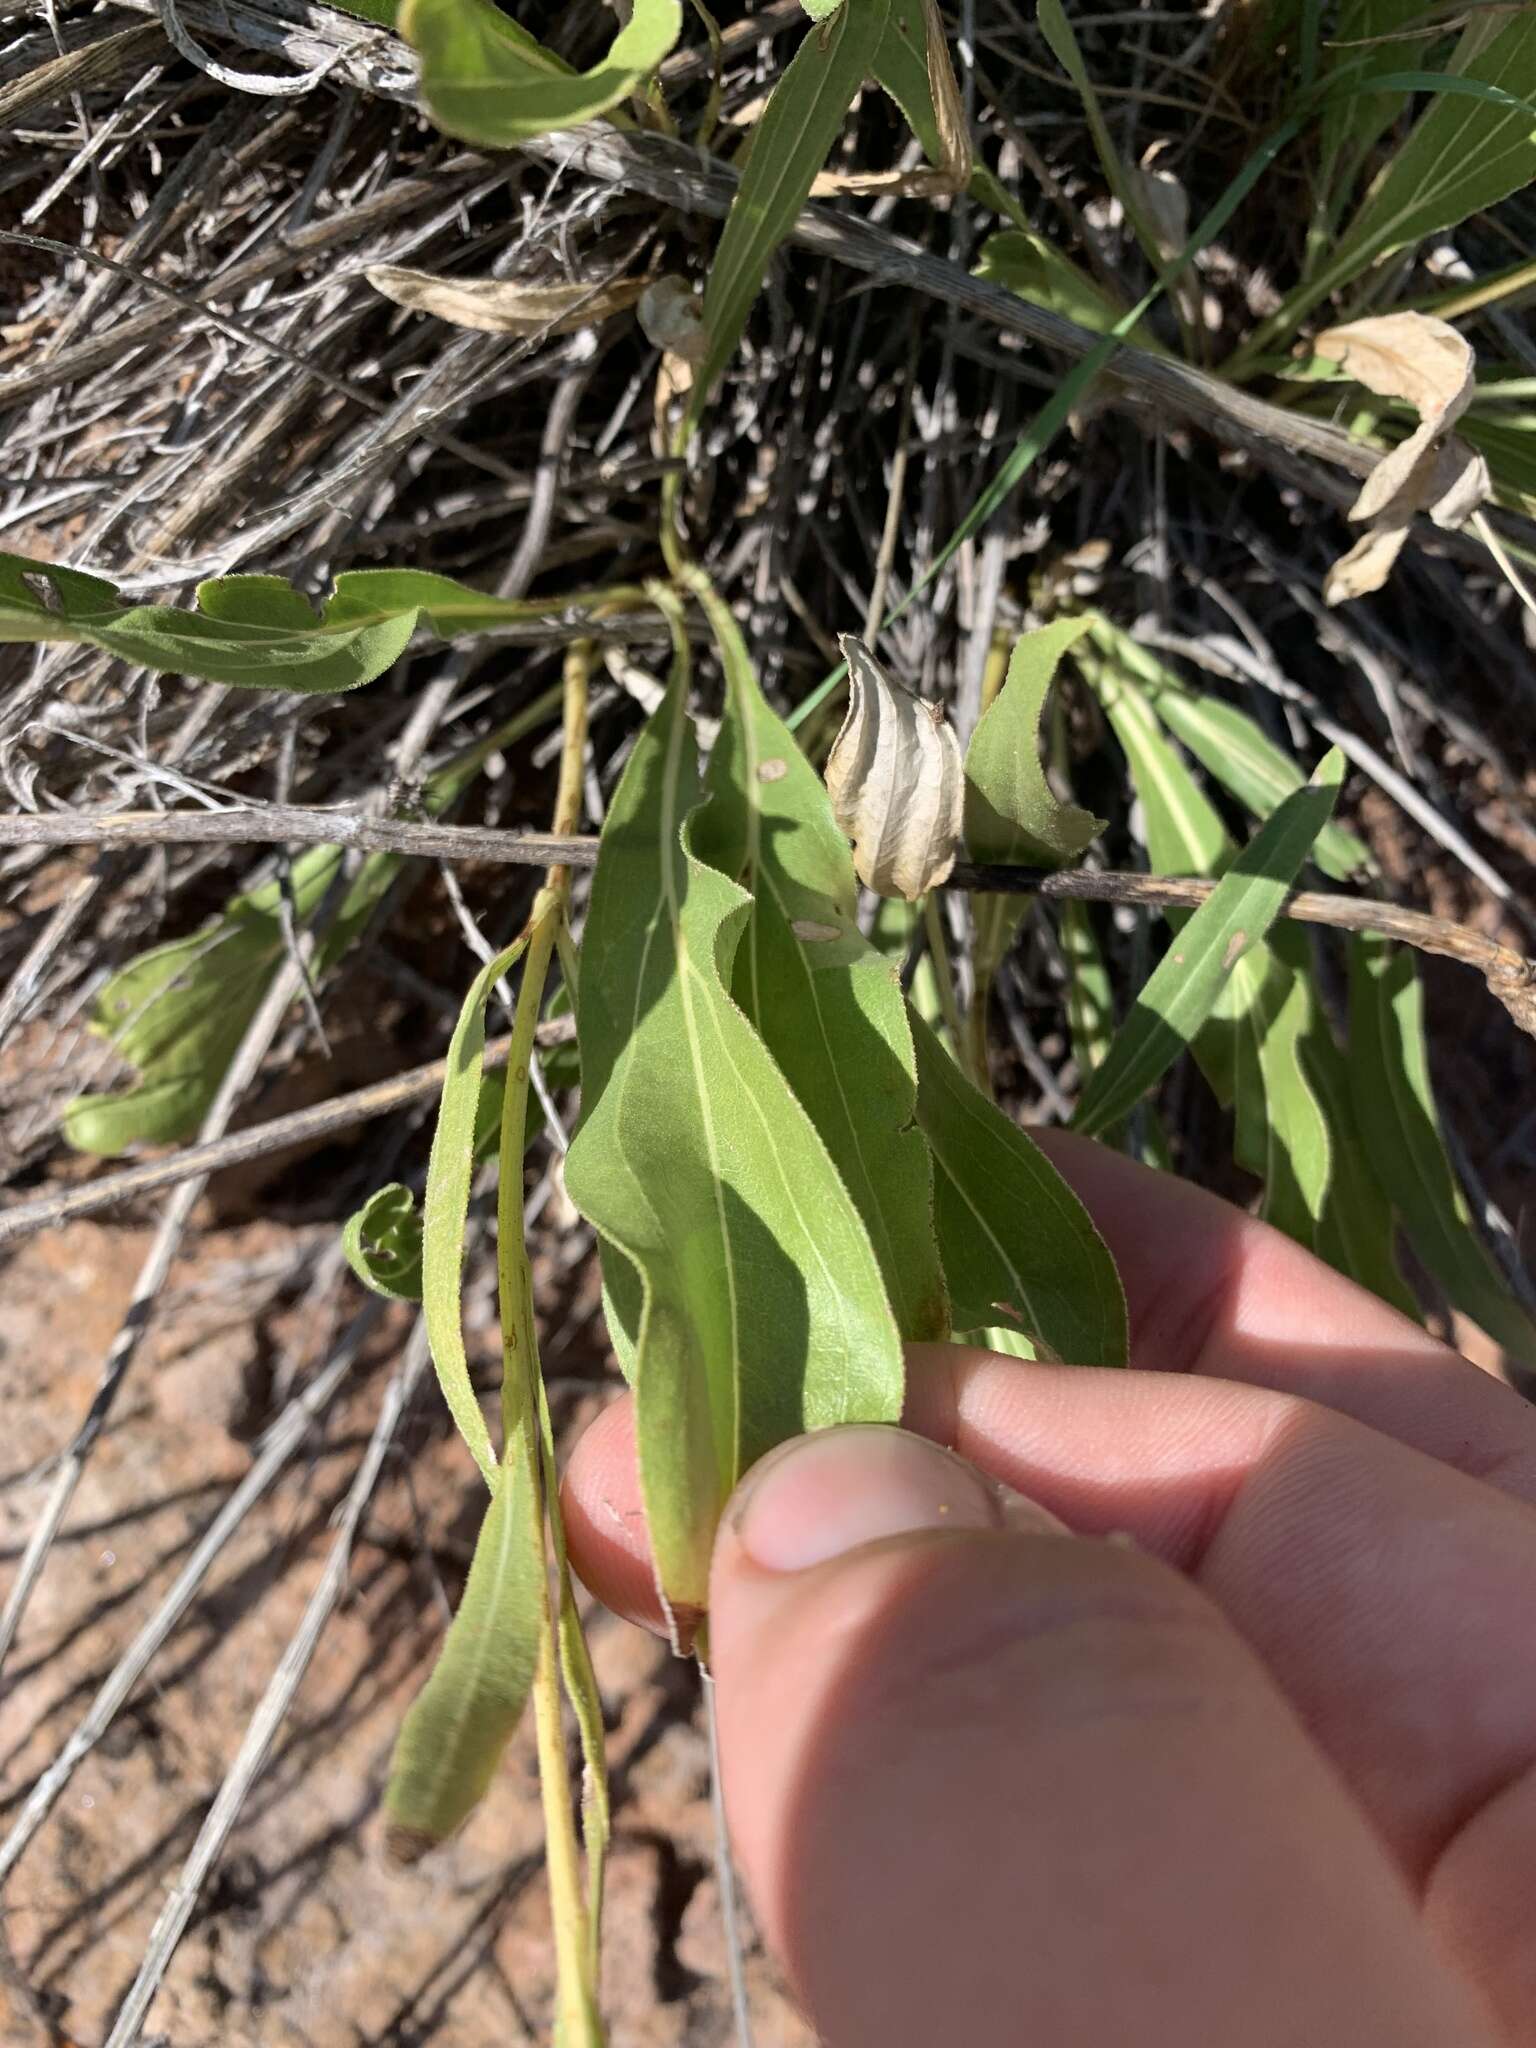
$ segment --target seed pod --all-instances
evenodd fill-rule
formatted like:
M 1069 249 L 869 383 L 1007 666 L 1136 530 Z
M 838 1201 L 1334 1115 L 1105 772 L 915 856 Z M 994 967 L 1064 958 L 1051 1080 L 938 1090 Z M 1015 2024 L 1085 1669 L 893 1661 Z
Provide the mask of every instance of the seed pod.
M 839 641 L 849 667 L 850 708 L 827 761 L 825 778 L 837 823 L 853 842 L 854 867 L 862 883 L 880 894 L 913 900 L 948 877 L 953 865 L 962 827 L 964 780 L 959 743 L 942 710 L 889 678 L 860 639 L 846 634 Z

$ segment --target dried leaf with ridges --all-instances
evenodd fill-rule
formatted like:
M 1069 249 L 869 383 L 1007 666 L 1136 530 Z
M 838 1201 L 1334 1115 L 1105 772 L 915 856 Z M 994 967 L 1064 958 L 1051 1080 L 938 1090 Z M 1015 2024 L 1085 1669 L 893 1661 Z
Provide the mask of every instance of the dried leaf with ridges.
M 957 739 L 942 710 L 891 680 L 861 640 L 844 634 L 839 643 L 849 667 L 849 710 L 826 763 L 825 778 L 837 824 L 852 842 L 854 865 L 860 881 L 877 893 L 914 899 L 945 880 L 953 867 L 963 822 L 964 769 Z

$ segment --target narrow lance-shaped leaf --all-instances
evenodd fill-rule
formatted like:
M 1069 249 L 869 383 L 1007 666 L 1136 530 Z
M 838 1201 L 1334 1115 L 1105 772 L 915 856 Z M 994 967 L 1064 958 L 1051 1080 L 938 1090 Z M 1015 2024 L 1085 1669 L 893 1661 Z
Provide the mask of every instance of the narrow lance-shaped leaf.
M 1087 904 L 1066 899 L 1060 905 L 1058 940 L 1070 974 L 1066 1000 L 1072 1049 L 1082 1081 L 1105 1059 L 1115 1028 L 1113 995 L 1108 971 Z
M 579 125 L 615 107 L 651 75 L 674 46 L 681 30 L 680 0 L 636 0 L 604 57 L 586 72 L 576 74 L 489 0 L 402 0 L 399 29 L 422 57 L 422 95 L 433 121 L 447 133 L 484 147 L 511 147 L 560 128 Z
M 1133 678 L 1160 720 L 1219 784 L 1262 821 L 1283 799 L 1304 785 L 1305 777 L 1297 763 L 1269 738 L 1257 721 L 1234 705 L 1185 685 L 1175 672 L 1101 615 L 1092 615 L 1092 639 L 1115 663 Z M 1366 843 L 1346 827 L 1330 821 L 1314 847 L 1313 858 L 1323 872 L 1338 880 L 1351 879 L 1372 864 Z
M 934 1157 L 937 1225 L 956 1329 L 965 1331 L 1001 1325 L 1050 1357 L 1080 1364 L 1123 1365 L 1127 1357 L 1127 1321 L 1124 1295 L 1112 1257 L 1077 1196 L 1033 1141 L 969 1082 L 929 1028 L 913 1013 L 911 1021 L 918 1066 L 918 1117 Z
M 1083 661 L 1126 752 L 1142 807 L 1152 869 L 1164 873 L 1222 873 L 1236 852 L 1209 800 L 1160 728 L 1172 703 L 1192 713 L 1180 728 L 1223 782 L 1264 817 L 1303 783 L 1298 770 L 1238 711 L 1230 727 L 1200 714 L 1216 708 L 1183 696 L 1176 676 L 1098 616 L 1092 637 L 1111 654 L 1112 668 Z M 1324 1114 L 1304 1070 L 1272 1048 L 1267 1061 L 1263 1041 L 1266 1019 L 1282 1010 L 1290 974 L 1270 944 L 1254 946 L 1236 962 L 1191 1050 L 1218 1098 L 1235 1109 L 1234 1156 L 1241 1166 L 1265 1180 L 1290 1177 L 1292 1157 L 1318 1162 L 1317 1130 Z M 1363 844 L 1330 821 L 1314 844 L 1313 855 L 1348 869 L 1367 854 Z M 1277 1189 L 1271 1198 L 1294 1220 L 1305 1213 L 1305 1203 Z M 1184 932 L 1188 913 L 1170 913 L 1168 923 L 1175 935 Z M 1265 1085 L 1270 1072 L 1277 1083 L 1272 1101 Z M 1218 743 L 1224 729 L 1231 743 L 1229 754 Z
M 1184 1050 L 1207 1019 L 1238 961 L 1263 938 L 1336 802 L 1343 775 L 1343 758 L 1332 749 L 1304 789 L 1285 800 L 1223 876 L 1209 898 L 1189 919 L 1141 992 L 1104 1062 L 1089 1079 L 1073 1124 L 1090 1135 L 1120 1121 Z
M 1073 652 L 1094 690 L 1125 753 L 1141 810 L 1148 860 L 1152 873 L 1214 875 L 1227 866 L 1236 851 L 1213 805 L 1163 731 L 1145 694 L 1128 679 L 1120 663 L 1106 663 L 1080 642 Z M 1226 992 L 1193 1047 L 1198 1065 L 1223 1105 L 1234 1100 L 1239 1053 L 1234 1038 L 1244 1028 L 1240 1012 L 1252 990 L 1248 979 Z M 1175 933 L 1188 921 L 1184 913 L 1171 913 L 1166 921 Z
M 584 975 L 578 1016 L 586 1108 L 567 1162 L 567 1188 L 602 1237 L 634 1266 L 642 1295 L 635 1352 L 636 1420 L 641 1482 L 658 1582 L 679 1640 L 688 1640 L 704 1608 L 715 1523 L 739 1475 L 771 1445 L 805 1429 L 852 1420 L 894 1420 L 901 1410 L 902 1368 L 899 1338 L 869 1237 L 811 1121 L 727 989 L 751 898 L 693 852 L 690 815 L 701 797 L 694 734 L 685 712 L 688 650 L 675 617 L 676 657 L 667 695 L 639 737 L 605 821 L 584 945 L 603 970 Z
M 1424 1033 L 1422 990 L 1412 952 L 1364 935 L 1351 941 L 1350 974 L 1349 1091 L 1373 1170 L 1399 1210 L 1414 1250 L 1451 1302 L 1515 1358 L 1536 1366 L 1536 1324 L 1509 1292 L 1478 1238 L 1446 1153 L 1435 1106 Z
M 993 234 L 983 245 L 975 274 L 1037 305 L 1061 314 L 1094 333 L 1106 334 L 1124 319 L 1127 308 L 1046 237 L 1027 227 L 1015 227 Z M 1168 353 L 1159 339 L 1143 326 L 1137 326 L 1130 337 L 1140 346 L 1161 353 Z
M 1327 1118 L 1332 1146 L 1332 1169 L 1324 1208 L 1316 1230 L 1314 1248 L 1331 1265 L 1409 1316 L 1419 1318 L 1421 1312 L 1399 1269 L 1395 1247 L 1396 1228 L 1392 1202 L 1372 1166 L 1363 1141 L 1349 1071 L 1321 1005 L 1314 1003 L 1311 1024 L 1301 1048 L 1304 1068 Z
M 445 1080 L 428 1168 L 424 1206 L 422 1285 L 423 1310 L 434 1364 L 447 1406 L 491 1490 L 501 1483 L 491 1439 L 470 1376 L 464 1341 L 461 1304 L 465 1233 L 473 1169 L 485 1039 L 485 1008 L 496 982 L 510 970 L 526 947 L 524 936 L 484 966 L 468 992 L 449 1045 Z
M 1291 296 L 1284 310 L 1293 322 L 1341 285 L 1361 276 L 1372 264 L 1495 204 L 1536 177 L 1536 122 L 1529 111 L 1502 101 L 1446 92 L 1435 96 L 1370 190 L 1321 267 L 1302 292 Z M 1490 40 L 1484 38 L 1485 23 L 1475 23 L 1466 32 L 1464 62 L 1453 56 L 1452 70 L 1528 103 L 1536 96 L 1536 37 L 1522 8 L 1506 16 L 1504 28 Z
M 948 1307 L 934 1233 L 932 1175 L 927 1147 L 915 1123 L 916 1064 L 898 974 L 858 931 L 854 866 L 820 779 L 784 723 L 766 703 L 736 621 L 724 601 L 707 584 L 699 595 L 717 639 L 727 680 L 727 706 L 705 780 L 710 800 L 699 816 L 692 841 L 701 855 L 747 888 L 755 901 L 736 956 L 732 990 L 819 1132 L 871 1236 L 901 1336 L 912 1341 L 949 1335 Z
M 545 1565 L 530 1472 L 524 1463 L 504 1473 L 484 1515 L 463 1597 L 427 1683 L 410 1708 L 396 1744 L 386 1796 L 389 1852 L 398 1860 L 409 1863 L 451 1836 L 484 1795 L 525 1706 L 537 1659 L 539 1598 Z
M 246 687 L 307 693 L 351 691 L 383 674 L 404 651 L 419 623 L 445 639 L 550 616 L 548 602 L 500 600 L 432 572 L 403 570 L 347 571 L 337 578 L 333 594 L 318 609 L 280 577 L 244 574 L 205 581 L 198 586 L 196 610 L 125 602 L 111 582 L 82 572 L 0 551 L 0 642 L 88 644 L 147 669 Z
M 1270 969 L 1254 1012 L 1263 1095 L 1265 1193 L 1261 1211 L 1264 1218 L 1308 1248 L 1315 1249 L 1334 1172 L 1334 1148 L 1328 1122 L 1303 1061 L 1303 1045 L 1315 1021 L 1316 1001 L 1308 971 L 1295 971 L 1271 953 Z
M 788 234 L 829 154 L 848 109 L 871 67 L 891 10 L 891 0 L 845 0 L 832 17 L 808 29 L 753 131 L 748 159 L 710 271 L 702 313 L 709 346 L 695 381 L 689 419 L 695 426 L 707 406 L 715 382 L 735 351 L 775 250 Z
M 194 1136 L 286 950 L 283 884 L 275 880 L 233 898 L 219 917 L 192 935 L 148 950 L 117 971 L 98 993 L 90 1012 L 90 1024 L 139 1075 L 133 1086 L 77 1098 L 66 1107 L 61 1124 L 68 1143 L 82 1151 L 110 1157 L 140 1142 L 175 1143 Z M 407 862 L 402 855 L 375 853 L 364 857 L 317 941 L 311 977 L 320 982 L 367 929 Z M 495 752 L 543 723 L 560 699 L 556 684 L 433 775 L 423 792 L 422 805 L 428 816 L 440 816 Z M 306 928 L 327 902 L 345 853 L 340 847 L 313 847 L 294 859 L 287 881 L 294 927 Z M 560 1052 L 574 1070 L 574 1048 Z

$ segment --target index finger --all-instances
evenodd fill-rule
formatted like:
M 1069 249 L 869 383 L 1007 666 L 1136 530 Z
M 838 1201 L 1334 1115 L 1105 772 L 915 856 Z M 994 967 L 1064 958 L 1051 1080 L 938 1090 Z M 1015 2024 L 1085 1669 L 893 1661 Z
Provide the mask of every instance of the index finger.
M 1286 1235 L 1187 1181 L 1138 1164 L 1103 1145 L 1065 1132 L 1033 1130 L 1030 1135 L 1077 1191 L 1114 1255 L 1128 1299 L 1133 1367 L 1225 1379 L 1303 1396 L 1526 1499 L 1536 1500 L 1536 1411 L 1513 1389 L 1481 1370 L 1386 1303 L 1329 1267 Z

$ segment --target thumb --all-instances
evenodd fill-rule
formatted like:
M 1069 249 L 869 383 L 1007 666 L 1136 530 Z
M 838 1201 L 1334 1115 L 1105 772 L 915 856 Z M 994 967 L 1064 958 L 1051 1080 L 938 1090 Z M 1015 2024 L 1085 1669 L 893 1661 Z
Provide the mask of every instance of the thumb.
M 993 1486 L 952 1454 L 893 1428 L 859 1427 L 820 1433 L 781 1448 L 749 1474 L 723 1522 L 712 1576 L 710 1622 L 726 1803 L 734 1844 L 766 1935 L 831 2048 L 926 2048 L 948 2039 L 1049 2045 L 1243 2040 L 1246 2048 L 1340 2039 L 1357 2048 L 1465 2048 L 1483 2038 L 1457 1987 L 1423 1946 L 1407 1889 L 1261 1667 L 1206 1598 L 1171 1570 L 1124 1546 L 1072 1537 L 1044 1511 Z

